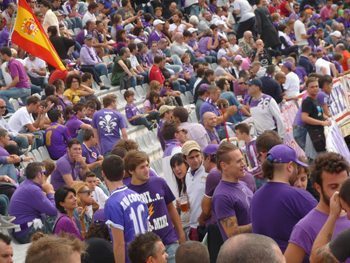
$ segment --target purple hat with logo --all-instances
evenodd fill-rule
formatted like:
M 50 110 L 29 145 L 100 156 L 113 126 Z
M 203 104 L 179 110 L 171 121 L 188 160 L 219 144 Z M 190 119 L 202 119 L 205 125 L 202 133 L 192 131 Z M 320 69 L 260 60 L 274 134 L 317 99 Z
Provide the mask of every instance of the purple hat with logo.
M 299 165 L 304 167 L 308 167 L 308 165 L 298 160 L 297 155 L 294 149 L 287 145 L 283 144 L 280 144 L 275 146 L 268 152 L 267 156 L 267 160 L 273 163 L 286 163 L 293 162 Z
M 105 215 L 104 213 L 104 209 L 100 209 L 96 211 L 93 215 L 93 222 L 96 223 L 105 223 L 106 221 Z
M 216 154 L 219 147 L 219 145 L 217 144 L 210 144 L 208 145 L 204 148 L 202 152 L 207 155 L 212 155 Z

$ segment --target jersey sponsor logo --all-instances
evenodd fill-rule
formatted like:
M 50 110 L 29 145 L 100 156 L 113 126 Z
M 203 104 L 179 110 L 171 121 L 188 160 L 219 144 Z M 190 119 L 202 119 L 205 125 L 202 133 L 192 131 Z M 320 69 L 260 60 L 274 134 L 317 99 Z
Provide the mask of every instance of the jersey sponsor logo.
M 100 119 L 98 123 L 99 127 L 103 130 L 108 134 L 112 134 L 115 129 L 116 129 L 118 120 L 117 119 L 117 118 L 107 113 L 105 116 L 100 116 L 99 119 Z

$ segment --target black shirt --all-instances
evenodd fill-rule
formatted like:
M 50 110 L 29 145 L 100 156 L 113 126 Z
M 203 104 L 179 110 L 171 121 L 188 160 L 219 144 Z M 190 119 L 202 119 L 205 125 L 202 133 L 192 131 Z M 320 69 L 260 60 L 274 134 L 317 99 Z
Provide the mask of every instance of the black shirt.
M 262 83 L 262 92 L 265 94 L 269 95 L 275 99 L 275 100 L 278 104 L 282 102 L 282 91 L 281 87 L 276 80 L 269 76 L 263 76 L 265 77 L 261 77 L 260 79 Z
M 309 117 L 322 121 L 324 120 L 322 107 L 318 104 L 317 100 L 312 99 L 311 97 L 307 97 L 302 103 L 302 112 L 305 112 L 309 114 Z M 325 128 L 321 125 L 313 125 L 305 124 L 306 129 L 322 129 Z

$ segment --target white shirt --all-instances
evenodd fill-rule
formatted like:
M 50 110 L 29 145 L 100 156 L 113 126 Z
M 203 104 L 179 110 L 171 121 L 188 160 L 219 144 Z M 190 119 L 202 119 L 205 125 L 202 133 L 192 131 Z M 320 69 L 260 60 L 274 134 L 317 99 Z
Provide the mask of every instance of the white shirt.
M 289 72 L 286 76 L 286 81 L 284 85 L 285 95 L 290 98 L 290 97 L 294 97 L 299 95 L 300 93 L 300 81 L 298 75 L 293 72 Z
M 18 132 L 26 132 L 27 130 L 25 126 L 25 125 L 34 123 L 34 120 L 32 114 L 30 114 L 25 106 L 15 112 L 10 118 L 8 122 L 9 126 L 11 127 L 13 131 Z
M 183 24 L 180 24 L 178 27 L 177 25 L 173 23 L 174 24 L 170 24 L 169 28 L 169 32 L 171 32 L 175 31 L 183 33 L 186 28 L 187 27 Z
M 1 116 L 0 117 L 0 128 L 7 130 L 9 134 L 13 136 L 17 136 L 18 134 L 18 132 L 13 131 L 5 119 Z
M 50 9 L 46 12 L 42 25 L 46 33 L 47 33 L 47 31 L 48 27 L 52 26 L 56 26 L 58 30 L 58 36 L 59 34 L 59 23 L 57 17 L 54 12 Z
M 107 196 L 100 187 L 96 186 L 94 191 L 92 192 L 92 196 L 95 201 L 96 201 L 99 206 L 99 209 L 103 209 L 105 205 L 105 203 L 108 198 Z
M 324 75 L 323 71 L 325 70 L 327 75 L 331 76 L 331 67 L 330 69 L 331 62 L 327 61 L 322 58 L 317 59 L 317 60 L 315 64 L 316 73 L 319 74 Z
M 28 74 L 35 78 L 39 77 L 43 77 L 36 73 L 32 72 L 33 69 L 39 70 L 44 68 L 45 69 L 46 69 L 46 65 L 45 61 L 44 61 L 39 58 L 35 58 L 33 61 L 28 58 L 30 57 L 28 57 L 24 59 L 24 66 L 26 67 L 27 71 Z
M 93 14 L 88 11 L 84 14 L 84 15 L 82 19 L 82 23 L 83 27 L 86 25 L 87 21 L 90 21 L 88 20 L 95 22 L 96 22 L 97 19 L 96 18 L 95 14 Z
M 190 227 L 195 228 L 198 226 L 198 219 L 201 214 L 202 210 L 201 205 L 203 197 L 205 193 L 205 188 L 207 176 L 208 174 L 206 173 L 203 165 L 201 165 L 195 172 L 193 176 L 190 169 L 189 169 L 186 175 L 187 194 L 189 198 L 190 210 Z
M 174 147 L 172 151 L 170 156 L 164 157 L 162 159 L 162 166 L 163 176 L 162 176 L 166 181 L 168 185 L 175 197 L 176 198 L 180 197 L 179 196 L 178 188 L 176 180 L 170 165 L 170 160 L 172 156 L 178 153 L 181 153 L 181 146 L 177 146 L 179 147 Z
M 139 63 L 135 55 L 131 55 L 128 59 L 130 62 L 132 68 L 137 68 L 135 67 L 139 66 Z
M 240 15 L 239 13 L 240 18 L 239 23 L 246 21 L 255 16 L 254 12 L 252 7 L 247 0 L 235 0 L 233 6 L 235 11 L 236 10 L 240 10 Z
M 304 23 L 299 20 L 296 20 L 294 24 L 294 30 L 296 39 L 296 43 L 299 47 L 300 46 L 308 45 L 308 43 L 307 39 L 302 39 L 302 34 L 305 34 L 306 36 L 306 29 Z

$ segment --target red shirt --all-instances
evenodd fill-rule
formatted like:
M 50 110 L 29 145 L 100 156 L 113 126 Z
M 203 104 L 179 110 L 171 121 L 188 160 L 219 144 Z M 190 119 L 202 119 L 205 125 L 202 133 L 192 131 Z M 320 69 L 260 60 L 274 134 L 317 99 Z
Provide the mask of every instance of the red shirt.
M 157 65 L 152 65 L 152 66 L 149 73 L 149 81 L 155 80 L 159 82 L 162 86 L 165 80 L 165 78 L 160 69 Z
M 348 66 L 348 60 L 350 59 L 350 55 L 349 51 L 345 50 L 342 53 L 343 58 L 342 59 L 342 66 L 344 71 L 346 71 L 350 69 Z
M 280 4 L 279 9 L 280 7 L 280 14 L 285 17 L 290 17 L 288 16 L 292 13 L 286 8 L 286 5 L 289 5 L 288 1 L 284 1 Z

